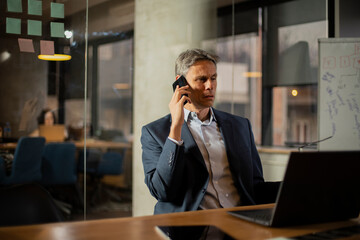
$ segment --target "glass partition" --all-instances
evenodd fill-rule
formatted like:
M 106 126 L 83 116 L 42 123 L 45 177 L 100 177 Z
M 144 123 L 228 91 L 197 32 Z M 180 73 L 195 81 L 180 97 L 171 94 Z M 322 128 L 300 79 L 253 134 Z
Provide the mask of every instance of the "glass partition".
M 27 184 L 36 182 L 49 192 L 66 221 L 112 217 L 131 216 L 132 129 L 133 33 L 133 17 L 125 26 L 108 24 L 96 26 L 96 21 L 108 21 L 107 9 L 117 6 L 118 10 L 127 9 L 133 12 L 134 5 L 132 1 L 120 4 L 103 1 L 9 0 L 1 1 L 0 69 L 2 77 L 0 83 L 0 124 L 1 156 L 6 162 L 6 181 L 0 183 L 1 188 L 11 187 L 14 183 Z M 26 172 L 34 171 L 31 178 L 19 181 L 12 179 L 12 163 L 18 160 L 15 153 L 20 139 L 26 137 L 46 137 L 42 157 L 36 159 L 37 169 L 29 168 Z M 70 142 L 76 151 L 66 147 Z M 37 178 L 38 173 L 42 175 L 41 179 Z
M 283 1 L 203 0 L 166 1 L 154 0 L 75 0 L 2 0 L 0 4 L 1 17 L 0 40 L 0 125 L 1 153 L 8 163 L 12 161 L 18 140 L 25 136 L 46 136 L 39 126 L 47 125 L 44 110 L 49 111 L 61 137 L 53 140 L 48 134 L 46 144 L 67 142 L 75 145 L 76 149 L 70 171 L 76 180 L 72 182 L 50 184 L 49 180 L 39 182 L 52 194 L 67 221 L 152 214 L 153 200 L 145 186 L 141 158 L 140 132 L 143 125 L 169 113 L 168 106 L 172 93 L 171 84 L 174 80 L 174 63 L 178 54 L 188 48 L 203 48 L 220 56 L 218 67 L 218 85 L 215 108 L 248 118 L 252 125 L 256 144 L 289 147 L 316 140 L 317 118 L 317 39 L 328 36 L 327 0 L 316 1 L 304 0 Z M 45 169 L 45 165 L 40 169 L 56 177 L 56 170 Z M 5 170 L 8 178 L 11 174 L 11 164 Z M 65 175 L 63 169 L 60 176 Z

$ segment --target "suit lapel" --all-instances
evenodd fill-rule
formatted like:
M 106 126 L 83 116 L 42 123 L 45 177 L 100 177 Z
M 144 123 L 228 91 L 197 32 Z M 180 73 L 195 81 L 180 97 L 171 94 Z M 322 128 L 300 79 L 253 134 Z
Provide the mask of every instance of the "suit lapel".
M 200 151 L 189 129 L 185 121 L 182 127 L 182 138 L 184 142 L 185 152 L 190 152 L 206 169 L 206 166 L 204 160 Z
M 234 140 L 234 129 L 232 125 L 232 122 L 226 118 L 220 113 L 213 109 L 216 118 L 223 138 L 226 150 L 227 157 L 229 162 L 230 168 L 231 169 L 236 172 L 240 171 L 241 167 L 241 161 L 238 161 L 238 158 L 242 159 L 241 158 L 236 152 L 237 146 L 234 144 L 239 144 L 239 142 Z
M 227 154 L 228 160 L 231 161 L 231 159 L 230 159 L 232 155 L 230 153 L 235 146 L 234 147 L 233 129 L 231 121 L 230 121 L 225 118 L 215 110 L 213 108 L 215 116 L 223 138 Z

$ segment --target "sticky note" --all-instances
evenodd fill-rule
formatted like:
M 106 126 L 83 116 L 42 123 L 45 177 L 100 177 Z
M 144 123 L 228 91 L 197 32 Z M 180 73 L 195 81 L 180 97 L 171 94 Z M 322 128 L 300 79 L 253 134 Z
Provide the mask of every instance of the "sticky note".
M 37 15 L 41 16 L 42 14 L 42 1 L 36 0 L 28 0 L 28 14 L 31 15 Z
M 51 6 L 51 17 L 56 18 L 64 18 L 64 4 L 58 3 L 53 3 L 52 1 Z
M 6 33 L 15 34 L 21 34 L 21 19 L 15 18 L 6 18 Z
M 55 51 L 54 53 L 54 43 L 53 41 L 41 40 L 40 41 L 40 54 L 43 55 L 54 55 Z
M 21 13 L 22 11 L 22 0 L 7 0 L 7 8 L 8 12 L 12 12 Z
M 27 39 L 19 38 L 18 40 L 20 52 L 29 52 L 34 53 L 34 51 L 33 40 L 31 39 Z
M 50 26 L 51 37 L 58 37 L 63 38 L 64 36 L 64 23 L 52 22 L 51 21 Z
M 27 23 L 28 24 L 27 27 L 28 35 L 30 35 L 41 36 L 42 34 L 42 22 L 37 20 L 28 20 Z

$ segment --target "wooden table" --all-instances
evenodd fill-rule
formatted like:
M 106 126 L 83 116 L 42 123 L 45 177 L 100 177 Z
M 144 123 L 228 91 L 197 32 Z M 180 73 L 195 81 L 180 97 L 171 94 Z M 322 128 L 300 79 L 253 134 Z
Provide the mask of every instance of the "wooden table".
M 89 139 L 87 140 L 86 141 L 86 147 L 89 148 L 97 148 L 105 151 L 108 149 L 130 149 L 132 146 L 132 144 L 127 142 L 117 142 L 98 140 Z M 75 143 L 76 148 L 84 148 L 85 146 L 85 141 L 73 141 L 74 145 Z
M 131 239 L 145 239 L 149 240 L 156 239 L 162 239 L 154 229 L 155 225 L 189 225 L 206 224 L 215 225 L 232 236 L 237 239 L 264 239 L 278 237 L 292 237 L 311 233 L 360 224 L 360 219 L 356 219 L 348 221 L 302 226 L 282 228 L 273 228 L 265 227 L 238 219 L 226 213 L 229 210 L 259 208 L 273 206 L 271 205 L 261 205 L 257 206 L 239 207 L 228 209 L 220 209 L 190 212 L 167 214 L 128 218 L 121 218 L 98 220 L 35 225 L 11 227 L 0 227 L 0 240 L 12 239 L 17 240 L 27 239 L 46 240 L 74 240 L 87 239 L 91 240 L 104 239 L 108 240 Z
M 109 149 L 128 149 L 132 147 L 132 143 L 122 142 L 114 142 L 110 141 L 96 140 L 90 139 L 86 141 L 86 147 L 89 148 Z M 0 149 L 5 149 L 12 150 L 16 148 L 17 144 L 16 142 L 11 142 L 13 143 L 0 143 Z M 69 141 L 74 143 L 77 148 L 84 148 L 85 144 L 85 141 Z
M 0 150 L 14 150 L 16 148 L 17 144 L 16 142 L 12 142 L 10 143 L 0 143 Z

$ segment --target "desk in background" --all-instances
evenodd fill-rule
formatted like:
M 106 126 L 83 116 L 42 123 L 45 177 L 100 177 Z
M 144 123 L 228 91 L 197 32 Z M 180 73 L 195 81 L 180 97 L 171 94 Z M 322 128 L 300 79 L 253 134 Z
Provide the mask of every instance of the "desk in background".
M 4 240 L 11 239 L 21 240 L 26 239 L 49 240 L 57 240 L 70 239 L 74 240 L 83 239 L 101 240 L 136 239 L 158 240 L 162 239 L 153 228 L 158 225 L 214 225 L 221 229 L 230 235 L 237 239 L 265 239 L 279 237 L 293 237 L 307 234 L 317 232 L 360 224 L 360 219 L 340 222 L 282 228 L 271 228 L 262 226 L 244 221 L 229 215 L 227 211 L 231 210 L 261 208 L 272 206 L 272 204 L 264 205 L 240 207 L 225 209 L 219 209 L 188 212 L 139 217 L 96 220 L 77 222 L 72 222 L 48 224 L 0 228 L 0 239 Z
M 98 140 L 90 139 L 85 140 L 87 141 L 75 141 L 73 142 L 78 150 L 85 148 L 85 144 L 88 149 L 95 148 L 100 149 L 103 153 L 111 149 L 115 151 L 121 151 L 125 150 L 125 153 L 123 163 L 123 172 L 124 172 L 123 176 L 105 176 L 103 180 L 107 183 L 114 186 L 122 187 L 131 189 L 132 185 L 132 143 L 126 142 L 117 142 Z
M 86 141 L 86 147 L 89 148 L 98 148 L 103 150 L 110 149 L 127 149 L 131 148 L 132 144 L 131 143 L 123 142 L 117 142 L 98 140 L 94 140 L 90 139 Z M 11 142 L 7 143 L 0 143 L 0 149 L 6 149 L 10 150 L 16 148 L 17 144 L 16 142 Z M 74 143 L 77 148 L 84 148 L 85 146 L 85 141 L 70 141 Z
M 108 149 L 130 149 L 132 145 L 130 144 L 132 143 L 124 142 L 116 142 L 99 140 L 88 139 L 90 140 L 82 141 L 73 141 L 73 142 L 77 148 L 84 148 L 85 146 L 85 142 L 87 148 L 97 148 L 102 150 L 105 151 Z

